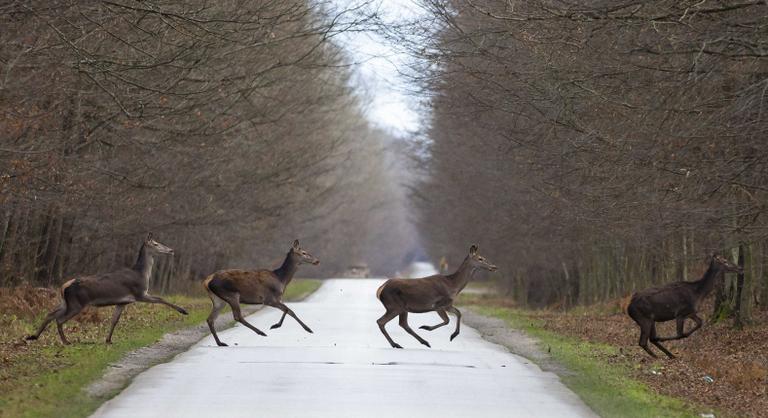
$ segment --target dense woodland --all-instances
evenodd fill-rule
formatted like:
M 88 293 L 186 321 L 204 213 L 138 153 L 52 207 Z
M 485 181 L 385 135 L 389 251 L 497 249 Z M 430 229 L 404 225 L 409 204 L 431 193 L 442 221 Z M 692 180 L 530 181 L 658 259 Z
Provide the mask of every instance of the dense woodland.
M 152 282 L 157 291 L 182 290 L 219 268 L 277 267 L 295 238 L 322 260 L 321 266 L 302 269 L 300 276 L 336 275 L 351 263 L 366 260 L 377 274 L 390 273 L 406 260 L 413 246 L 400 183 L 402 174 L 391 152 L 403 146 L 395 139 L 369 126 L 363 115 L 366 95 L 352 91 L 350 63 L 334 40 L 340 34 L 370 27 L 371 18 L 358 9 L 339 9 L 326 2 L 290 1 L 113 1 L 43 0 L 8 2 L 0 8 L 0 151 L 0 286 L 22 285 L 53 286 L 74 274 L 97 272 L 132 264 L 147 231 L 176 251 L 174 258 L 161 261 Z
M 499 265 L 510 295 L 523 304 L 568 306 L 617 298 L 653 284 L 698 279 L 705 268 L 705 255 L 717 250 L 747 266 L 744 276 L 728 275 L 718 294 L 718 311 L 747 321 L 751 309 L 768 307 L 768 116 L 768 6 L 762 1 L 548 1 L 426 1 L 431 18 L 388 31 L 422 63 L 410 73 L 430 97 L 431 124 L 423 134 L 426 150 L 422 180 L 412 189 L 420 230 L 431 256 L 459 260 L 466 248 L 455 244 L 479 240 L 482 252 Z M 440 27 L 437 37 L 427 31 L 436 24 Z
M 177 252 L 161 264 L 152 285 L 162 291 L 182 290 L 213 269 L 277 265 L 294 237 L 322 260 L 320 267 L 301 275 L 337 275 L 350 264 L 367 261 L 375 274 L 391 274 L 424 250 L 435 262 L 444 256 L 455 266 L 473 241 L 498 267 L 509 296 L 523 304 L 569 306 L 613 299 L 654 284 L 700 277 L 708 253 L 723 252 L 746 267 L 744 276 L 729 275 L 717 294 L 717 312 L 748 322 L 752 309 L 768 307 L 768 142 L 765 137 L 768 83 L 768 8 L 763 1 L 553 1 L 419 0 L 426 13 L 406 24 L 381 24 L 374 7 L 310 1 L 69 1 L 16 1 L 0 7 L 0 205 L 0 285 L 54 286 L 74 274 L 101 271 L 132 263 L 141 238 L 149 231 Z M 336 39 L 346 32 L 375 30 L 413 56 L 413 68 L 405 69 L 429 116 L 427 127 L 410 138 L 398 138 L 372 127 L 365 117 L 366 96 L 353 86 L 354 65 Z

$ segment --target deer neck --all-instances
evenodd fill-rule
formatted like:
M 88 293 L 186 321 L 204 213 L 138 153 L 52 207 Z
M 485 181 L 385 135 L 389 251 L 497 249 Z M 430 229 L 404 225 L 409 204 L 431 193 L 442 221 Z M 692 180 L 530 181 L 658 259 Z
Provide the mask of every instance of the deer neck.
M 298 268 L 298 257 L 295 257 L 292 252 L 289 251 L 281 266 L 273 272 L 283 284 L 285 287 L 289 284 L 292 279 Z
M 477 269 L 477 268 L 471 265 L 470 259 L 471 258 L 467 257 L 454 273 L 448 276 L 447 276 L 455 293 L 458 294 L 468 283 L 472 278 Z
M 154 257 L 148 250 L 145 245 L 142 245 L 139 254 L 135 263 L 132 270 L 139 272 L 142 277 L 147 285 L 147 287 L 150 279 L 155 262 Z
M 694 283 L 696 287 L 697 292 L 702 298 L 707 296 L 714 288 L 716 283 L 723 273 L 723 269 L 718 265 L 713 262 L 705 273 L 703 277 Z

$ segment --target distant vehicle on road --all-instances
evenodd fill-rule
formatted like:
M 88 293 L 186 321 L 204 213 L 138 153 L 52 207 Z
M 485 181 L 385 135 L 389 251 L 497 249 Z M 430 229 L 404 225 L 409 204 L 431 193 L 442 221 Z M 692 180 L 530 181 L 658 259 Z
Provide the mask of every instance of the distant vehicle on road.
M 342 274 L 342 277 L 347 278 L 370 278 L 370 270 L 366 263 L 358 263 L 348 266 L 347 270 Z

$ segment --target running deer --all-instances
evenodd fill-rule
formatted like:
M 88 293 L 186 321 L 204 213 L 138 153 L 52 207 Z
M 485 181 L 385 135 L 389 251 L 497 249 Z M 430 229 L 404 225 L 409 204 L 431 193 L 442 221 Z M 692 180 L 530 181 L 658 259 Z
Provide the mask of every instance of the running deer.
M 379 328 L 393 348 L 402 348 L 399 344 L 395 343 L 385 329 L 385 325 L 395 317 L 399 315 L 399 325 L 422 344 L 430 348 L 430 344 L 409 327 L 407 319 L 409 313 L 420 313 L 436 311 L 444 321 L 434 326 L 424 326 L 420 328 L 430 331 L 449 324 L 448 311 L 456 316 L 456 329 L 450 337 L 451 342 L 460 333 L 461 312 L 453 306 L 454 300 L 467 284 L 478 269 L 482 269 L 493 272 L 497 270 L 496 266 L 491 264 L 482 256 L 478 252 L 478 245 L 474 244 L 470 247 L 468 256 L 454 273 L 449 275 L 440 274 L 417 279 L 390 279 L 377 289 L 377 297 L 385 307 L 386 311 L 377 321 Z
M 656 359 L 656 355 L 648 346 L 648 340 L 670 358 L 675 356 L 659 342 L 686 338 L 702 327 L 703 320 L 696 314 L 701 301 L 709 295 L 725 272 L 742 272 L 741 267 L 735 265 L 720 255 L 712 254 L 709 267 L 701 279 L 692 282 L 682 281 L 671 283 L 663 286 L 646 289 L 634 294 L 627 308 L 627 313 L 639 326 L 641 331 L 639 344 L 647 353 Z M 676 319 L 677 335 L 673 337 L 657 337 L 655 322 L 664 322 Z M 688 332 L 684 331 L 685 321 L 688 317 L 696 323 Z
M 234 319 L 260 335 L 266 336 L 266 334 L 245 320 L 241 312 L 240 304 L 261 304 L 280 309 L 283 313 L 279 321 L 272 325 L 270 329 L 280 328 L 287 314 L 295 319 L 307 332 L 312 333 L 311 329 L 298 318 L 294 312 L 281 301 L 284 292 L 291 281 L 300 264 L 305 263 L 315 265 L 319 265 L 319 260 L 314 257 L 300 247 L 299 241 L 295 240 L 291 248 L 288 252 L 281 266 L 275 270 L 268 270 L 264 269 L 252 271 L 238 270 L 225 270 L 214 273 L 206 278 L 203 284 L 213 304 L 212 310 L 207 319 L 207 323 L 218 346 L 228 346 L 219 339 L 213 323 L 226 303 L 231 307 Z
M 56 319 L 58 332 L 63 344 L 70 344 L 63 331 L 63 324 L 81 312 L 85 307 L 90 305 L 99 307 L 108 306 L 115 306 L 106 342 L 110 345 L 114 329 L 126 305 L 136 302 L 155 303 L 163 304 L 173 308 L 182 314 L 187 315 L 187 311 L 180 307 L 155 296 L 149 295 L 147 292 L 155 261 L 155 256 L 161 254 L 174 254 L 172 249 L 154 240 L 150 232 L 142 245 L 136 261 L 133 267 L 91 276 L 81 276 L 70 280 L 64 283 L 60 291 L 62 299 L 60 306 L 48 314 L 35 334 L 27 336 L 26 340 L 36 340 L 51 322 Z

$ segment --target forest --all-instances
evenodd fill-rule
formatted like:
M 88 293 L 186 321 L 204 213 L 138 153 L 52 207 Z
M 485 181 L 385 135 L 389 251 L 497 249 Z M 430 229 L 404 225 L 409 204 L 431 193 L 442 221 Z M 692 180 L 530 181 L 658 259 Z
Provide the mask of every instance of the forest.
M 393 275 L 421 253 L 436 264 L 444 256 L 452 269 L 473 241 L 501 268 L 494 277 L 503 283 L 507 296 L 523 305 L 567 307 L 618 298 L 650 285 L 701 277 L 707 254 L 722 253 L 745 267 L 743 275 L 728 275 L 717 291 L 716 311 L 748 322 L 751 310 L 768 306 L 767 156 L 765 98 L 768 87 L 768 11 L 762 1 L 534 1 L 520 2 L 423 0 L 416 3 L 426 12 L 397 26 L 383 21 L 369 1 L 337 8 L 332 2 L 203 0 L 190 2 L 48 1 L 13 2 L 2 7 L 0 110 L 0 285 L 55 286 L 76 273 L 91 273 L 132 263 L 141 238 L 150 231 L 177 254 L 161 263 L 152 285 L 161 292 L 184 290 L 206 274 L 223 267 L 276 266 L 294 238 L 323 260 L 313 274 L 330 278 L 354 263 L 368 263 L 375 275 Z M 366 93 L 354 87 L 354 63 L 337 41 L 343 33 L 374 31 L 411 56 L 411 67 L 401 69 L 424 108 L 426 125 L 408 135 L 395 135 L 366 121 Z
M 372 26 L 372 17 L 355 8 L 335 8 L 329 3 L 311 4 L 305 1 L 99 1 L 12 1 L 0 8 L 0 62 L 3 67 L 0 94 L 0 287 L 17 285 L 56 286 L 74 274 L 93 273 L 131 264 L 147 231 L 176 250 L 174 258 L 162 260 L 151 283 L 156 291 L 183 291 L 214 270 L 227 267 L 276 267 L 296 237 L 324 261 L 312 274 L 326 276 L 339 273 L 349 264 L 365 260 L 377 274 L 389 274 L 404 262 L 413 246 L 408 224 L 399 163 L 392 152 L 403 147 L 402 140 L 370 125 L 363 117 L 365 94 L 352 90 L 350 61 L 334 40 L 339 34 Z
M 768 178 L 766 95 L 768 88 L 768 9 L 762 1 L 560 1 L 538 0 L 522 2 L 425 0 L 431 18 L 388 31 L 418 62 L 409 73 L 423 94 L 429 95 L 430 123 L 422 134 L 427 157 L 420 162 L 425 169 L 412 193 L 418 228 L 429 254 L 458 261 L 466 249 L 455 244 L 476 240 L 498 267 L 509 296 L 522 305 L 567 307 L 623 297 L 650 285 L 701 278 L 707 254 L 721 253 L 746 267 L 743 275 L 729 275 L 717 291 L 715 312 L 747 322 L 753 309 L 768 306 L 767 182 Z M 428 33 L 426 27 L 439 27 L 437 37 Z

